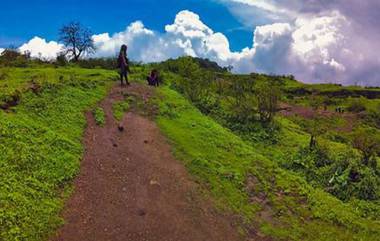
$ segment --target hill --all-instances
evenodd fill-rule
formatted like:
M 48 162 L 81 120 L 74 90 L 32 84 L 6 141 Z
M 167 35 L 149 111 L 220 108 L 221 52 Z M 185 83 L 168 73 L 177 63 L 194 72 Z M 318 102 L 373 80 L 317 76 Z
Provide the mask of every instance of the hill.
M 136 108 L 150 107 L 156 111 L 152 117 L 171 142 L 176 157 L 183 162 L 187 169 L 199 184 L 204 195 L 212 198 L 220 211 L 236 215 L 240 232 L 245 236 L 273 240 L 377 240 L 380 228 L 379 219 L 380 214 L 379 133 L 380 100 L 378 88 L 344 87 L 336 85 L 308 85 L 300 83 L 290 76 L 246 75 L 234 75 L 211 64 L 201 65 L 199 61 L 191 58 L 182 58 L 162 63 L 146 65 L 134 65 L 131 80 L 142 83 L 152 68 L 159 68 L 164 86 L 155 90 L 157 96 L 144 104 L 136 103 Z M 71 193 L 72 180 L 78 173 L 83 152 L 82 138 L 86 123 L 84 112 L 90 110 L 100 125 L 105 121 L 103 110 L 95 107 L 97 102 L 104 98 L 117 77 L 116 71 L 99 69 L 84 69 L 74 65 L 62 67 L 36 63 L 22 67 L 1 67 L 0 72 L 0 174 L 0 237 L 4 240 L 45 240 L 63 223 L 59 215 L 65 200 Z M 113 110 L 120 119 L 128 109 L 123 104 Z M 89 62 L 86 67 L 94 67 Z

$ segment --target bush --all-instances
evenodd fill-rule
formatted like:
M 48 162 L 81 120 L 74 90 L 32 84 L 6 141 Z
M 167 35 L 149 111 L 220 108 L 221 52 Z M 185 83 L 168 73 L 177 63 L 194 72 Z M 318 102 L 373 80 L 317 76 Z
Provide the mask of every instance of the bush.
M 278 81 L 272 79 L 265 81 L 257 81 L 255 85 L 255 94 L 257 102 L 257 108 L 260 119 L 263 123 L 267 123 L 272 122 L 278 108 L 278 103 L 280 99 L 281 93 Z
M 363 127 L 355 130 L 353 134 L 352 144 L 354 148 L 358 149 L 362 154 L 363 158 L 363 164 L 367 166 L 370 166 L 375 169 L 377 168 L 377 163 L 376 156 L 377 158 L 377 153 L 380 152 L 380 138 L 377 134 L 376 130 L 375 130 L 371 128 L 363 128 Z
M 380 105 L 377 111 L 373 110 L 368 112 L 367 115 L 365 115 L 364 119 L 367 124 L 379 129 L 380 129 Z
M 77 61 L 76 63 L 79 67 L 91 69 L 99 68 L 104 69 L 113 70 L 117 68 L 116 58 L 90 58 L 88 59 L 82 59 Z
M 358 99 L 354 99 L 350 104 L 347 109 L 351 112 L 358 113 L 366 111 L 366 107 L 364 101 L 360 98 Z
M 28 61 L 30 60 L 30 56 L 28 53 L 22 54 L 16 50 L 14 49 L 7 49 L 3 51 L 0 56 L 0 65 L 10 67 L 27 67 L 28 65 Z
M 309 182 L 315 186 L 323 188 L 327 191 L 343 201 L 349 201 L 356 198 L 362 200 L 378 200 L 380 193 L 380 177 L 376 171 L 364 165 L 356 154 L 351 151 L 349 151 L 342 153 L 336 153 L 332 154 L 330 150 L 318 144 L 315 149 L 311 150 L 308 148 L 301 148 L 292 158 L 290 162 L 284 165 L 285 168 L 295 171 L 305 177 Z

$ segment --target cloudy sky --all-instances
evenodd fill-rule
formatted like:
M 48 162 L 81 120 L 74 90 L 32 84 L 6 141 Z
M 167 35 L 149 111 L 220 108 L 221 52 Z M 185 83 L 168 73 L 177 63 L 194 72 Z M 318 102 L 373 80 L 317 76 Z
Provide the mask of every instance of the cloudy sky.
M 300 80 L 311 83 L 332 83 L 380 86 L 380 55 L 377 50 L 380 46 L 380 25 L 376 23 L 380 15 L 380 1 L 376 0 L 235 0 L 156 0 L 108 0 L 106 5 L 104 1 L 86 0 L 77 1 L 71 0 L 55 1 L 37 0 L 30 1 L 3 1 L 0 5 L 4 14 L 0 15 L 0 49 L 12 45 L 18 46 L 21 51 L 29 50 L 34 57 L 54 58 L 63 46 L 56 42 L 58 29 L 65 23 L 76 20 L 91 28 L 94 33 L 93 38 L 97 47 L 96 57 L 108 57 L 116 55 L 121 44 L 125 43 L 129 45 L 129 56 L 132 60 L 146 62 L 159 61 L 178 56 L 187 55 L 209 58 L 224 66 L 232 65 L 235 72 L 242 73 L 257 72 L 275 74 L 293 74 Z M 8 19 L 18 19 L 13 22 Z

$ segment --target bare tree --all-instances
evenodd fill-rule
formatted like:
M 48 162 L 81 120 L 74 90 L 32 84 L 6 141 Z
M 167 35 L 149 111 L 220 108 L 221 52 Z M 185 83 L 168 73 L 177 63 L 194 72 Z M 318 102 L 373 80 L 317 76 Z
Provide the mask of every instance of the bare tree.
M 95 48 L 94 43 L 92 39 L 92 34 L 91 30 L 83 26 L 78 22 L 72 22 L 68 24 L 63 26 L 60 30 L 59 36 L 60 34 L 59 40 L 65 45 L 66 49 L 66 55 L 70 55 L 74 61 L 78 61 L 83 54 L 88 53 L 95 53 Z

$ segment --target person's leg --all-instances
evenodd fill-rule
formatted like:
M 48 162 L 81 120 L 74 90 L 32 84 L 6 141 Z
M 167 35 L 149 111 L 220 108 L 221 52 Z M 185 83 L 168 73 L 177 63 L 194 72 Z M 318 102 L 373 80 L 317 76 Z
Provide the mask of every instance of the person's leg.
M 123 86 L 123 74 L 121 69 L 120 74 L 120 78 L 121 86 Z

